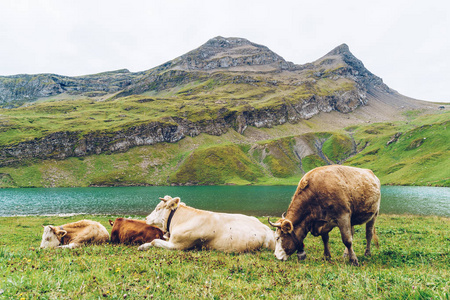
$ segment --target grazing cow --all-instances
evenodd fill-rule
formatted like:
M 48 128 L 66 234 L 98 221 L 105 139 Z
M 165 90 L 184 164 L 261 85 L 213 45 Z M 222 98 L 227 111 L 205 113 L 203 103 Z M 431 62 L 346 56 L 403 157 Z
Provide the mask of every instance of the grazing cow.
M 170 236 L 169 241 L 164 241 L 160 239 L 156 239 L 149 243 L 141 245 L 137 250 L 146 250 L 150 247 L 154 246 L 172 250 L 176 249 L 180 250 L 197 249 L 205 248 L 228 252 L 242 252 L 253 251 L 262 248 L 275 249 L 274 232 L 267 226 L 254 217 L 238 214 L 217 213 L 193 208 L 180 203 L 180 197 L 173 198 L 169 196 L 165 196 L 152 213 L 146 218 L 147 224 L 154 225 L 160 228 Z
M 113 223 L 110 219 L 109 221 L 112 227 L 111 236 L 111 243 L 118 244 L 118 243 L 129 244 L 139 244 L 148 243 L 152 241 L 157 238 L 159 239 L 163 239 L 163 232 L 157 227 L 146 224 L 146 222 L 142 220 L 127 219 L 121 218 L 117 218 Z
M 97 222 L 89 220 L 83 220 L 72 223 L 70 223 L 59 226 L 51 226 L 53 225 L 44 226 L 44 231 L 41 243 L 40 248 L 75 248 L 87 243 L 95 244 L 108 242 L 109 238 L 109 234 L 104 226 Z
M 337 165 L 332 165 L 316 168 L 306 173 L 300 181 L 286 214 L 274 224 L 269 219 L 269 224 L 277 228 L 275 235 L 276 241 L 275 256 L 281 260 L 285 260 L 297 250 L 297 256 L 301 260 L 306 258 L 303 241 L 309 231 L 315 236 L 321 235 L 324 246 L 324 254 L 327 259 L 331 257 L 328 245 L 329 233 L 336 225 L 339 229 L 345 247 L 344 256 L 349 256 L 350 262 L 354 265 L 358 265 L 358 260 L 353 250 L 352 245 L 354 230 L 352 226 L 366 224 L 366 246 L 365 255 L 369 257 L 371 240 L 375 232 L 374 225 L 379 211 L 381 194 L 380 193 L 380 181 L 371 170 Z

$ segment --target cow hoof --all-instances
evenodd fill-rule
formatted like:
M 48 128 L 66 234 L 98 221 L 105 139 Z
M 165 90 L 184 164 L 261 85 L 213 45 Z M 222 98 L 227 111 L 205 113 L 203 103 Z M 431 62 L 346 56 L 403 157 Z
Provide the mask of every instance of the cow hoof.
M 359 264 L 359 263 L 357 259 L 356 260 L 350 261 L 353 266 L 357 266 L 358 268 Z
M 370 250 L 366 250 L 365 252 L 365 256 L 371 256 L 371 251 Z
M 299 260 L 305 260 L 307 256 L 305 252 L 300 252 L 302 253 L 297 253 L 297 256 Z

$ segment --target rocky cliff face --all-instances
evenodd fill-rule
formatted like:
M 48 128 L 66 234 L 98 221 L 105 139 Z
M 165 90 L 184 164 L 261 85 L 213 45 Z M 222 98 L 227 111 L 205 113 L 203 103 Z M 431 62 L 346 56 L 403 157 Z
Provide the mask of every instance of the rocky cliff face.
M 53 74 L 22 75 L 6 76 L 0 76 L 0 107 L 15 107 L 28 102 L 33 102 L 38 99 L 57 95 L 65 93 L 69 95 L 74 95 L 95 96 L 118 92 L 135 82 L 142 73 L 131 73 L 127 70 L 117 70 L 119 71 L 108 72 L 92 75 L 73 77 L 64 76 Z
M 64 93 L 72 95 L 95 96 L 115 93 L 115 98 L 152 92 L 169 91 L 175 87 L 213 79 L 219 83 L 222 88 L 227 85 L 245 85 L 246 89 L 268 86 L 280 94 L 275 105 L 255 106 L 248 104 L 236 109 L 224 106 L 211 118 L 195 121 L 175 115 L 148 124 L 132 126 L 126 129 L 107 132 L 94 131 L 82 134 L 76 130 L 51 133 L 44 137 L 14 144 L 0 146 L 0 166 L 19 164 L 35 158 L 41 159 L 52 158 L 63 159 L 68 157 L 125 151 L 134 146 L 149 145 L 161 142 L 176 142 L 186 136 L 194 136 L 204 133 L 215 135 L 221 135 L 231 128 L 242 134 L 248 126 L 269 127 L 310 118 L 318 113 L 335 111 L 343 113 L 348 113 L 367 103 L 367 94 L 374 90 L 384 93 L 396 93 L 386 86 L 379 77 L 375 76 L 364 67 L 363 63 L 351 54 L 346 44 L 339 46 L 315 62 L 304 65 L 296 65 L 287 61 L 266 47 L 252 43 L 246 39 L 215 37 L 200 47 L 182 56 L 146 72 L 134 73 L 125 70 L 78 77 L 70 77 L 48 74 L 0 77 L 0 105 L 12 107 L 44 97 L 52 96 Z M 332 84 L 333 88 L 323 88 L 327 84 Z M 208 95 L 215 95 L 212 89 Z M 204 88 L 196 92 L 202 94 Z M 289 99 L 284 96 L 292 93 Z M 303 94 L 296 96 L 299 90 Z
M 131 148 L 136 146 L 151 145 L 162 142 L 172 143 L 177 142 L 187 136 L 193 137 L 203 133 L 219 136 L 225 133 L 231 128 L 242 134 L 248 126 L 263 127 L 271 127 L 289 122 L 295 123 L 302 119 L 307 119 L 320 112 L 340 111 L 347 112 L 351 111 L 363 103 L 364 99 L 359 99 L 360 103 L 354 103 L 355 96 L 349 92 L 339 96 L 348 99 L 348 101 L 340 101 L 338 96 L 320 97 L 312 97 L 309 101 L 288 105 L 282 105 L 275 108 L 266 108 L 258 109 L 250 108 L 241 112 L 232 111 L 225 109 L 221 110 L 215 119 L 193 122 L 179 117 L 165 118 L 163 122 L 157 122 L 131 127 L 127 129 L 111 132 L 93 132 L 83 135 L 79 132 L 75 131 L 56 132 L 41 138 L 6 146 L 0 146 L 0 167 L 22 164 L 37 159 L 64 159 L 70 157 L 80 157 L 104 153 L 124 152 Z

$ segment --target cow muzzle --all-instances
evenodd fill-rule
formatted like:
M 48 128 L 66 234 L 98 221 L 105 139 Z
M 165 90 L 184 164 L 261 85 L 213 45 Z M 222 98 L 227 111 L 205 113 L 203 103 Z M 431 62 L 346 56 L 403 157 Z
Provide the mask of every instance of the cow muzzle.
M 282 247 L 277 245 L 275 249 L 274 255 L 275 255 L 278 260 L 285 261 L 287 260 L 289 256 L 286 253 Z

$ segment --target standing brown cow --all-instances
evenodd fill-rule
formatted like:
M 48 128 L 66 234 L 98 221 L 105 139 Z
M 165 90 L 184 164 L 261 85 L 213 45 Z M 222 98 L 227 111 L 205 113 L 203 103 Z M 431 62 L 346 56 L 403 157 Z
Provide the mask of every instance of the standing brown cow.
M 148 225 L 145 221 L 130 219 L 118 218 L 113 222 L 109 220 L 111 227 L 112 225 L 111 238 L 111 243 L 118 244 L 118 243 L 129 244 L 137 244 L 139 245 L 153 241 L 155 239 L 163 239 L 163 232 L 157 227 Z
M 298 258 L 302 260 L 306 258 L 303 241 L 309 231 L 315 236 L 321 235 L 324 246 L 324 254 L 327 259 L 331 256 L 328 245 L 329 233 L 336 225 L 339 229 L 345 247 L 344 256 L 348 255 L 350 262 L 354 265 L 358 265 L 358 260 L 352 248 L 354 225 L 366 224 L 366 245 L 365 256 L 370 255 L 370 245 L 374 232 L 374 224 L 379 211 L 381 195 L 380 190 L 380 181 L 371 170 L 337 165 L 314 168 L 302 177 L 285 216 L 275 223 L 268 222 L 273 226 L 277 228 L 275 236 L 276 240 L 275 255 L 279 260 L 285 260 L 296 251 Z

